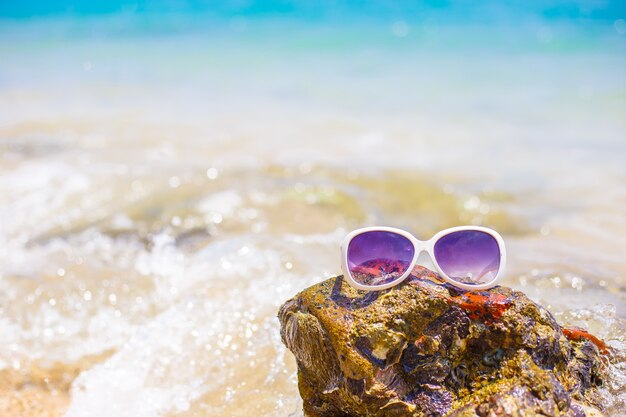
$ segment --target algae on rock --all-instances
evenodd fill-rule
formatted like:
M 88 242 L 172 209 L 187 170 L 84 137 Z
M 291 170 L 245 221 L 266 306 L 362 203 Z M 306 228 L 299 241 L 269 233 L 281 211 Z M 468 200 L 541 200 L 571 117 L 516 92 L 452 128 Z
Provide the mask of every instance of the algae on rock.
M 443 282 L 436 274 L 418 266 L 405 282 L 387 291 L 365 292 L 352 288 L 340 277 L 331 278 L 301 292 L 282 306 L 279 313 L 283 343 L 294 353 L 298 366 L 299 389 L 304 402 L 304 412 L 307 417 L 396 416 L 567 416 L 576 417 L 600 415 L 601 404 L 596 389 L 601 383 L 601 347 L 585 336 L 570 340 L 549 312 L 526 297 L 523 293 L 504 287 L 496 287 L 486 291 L 466 292 Z

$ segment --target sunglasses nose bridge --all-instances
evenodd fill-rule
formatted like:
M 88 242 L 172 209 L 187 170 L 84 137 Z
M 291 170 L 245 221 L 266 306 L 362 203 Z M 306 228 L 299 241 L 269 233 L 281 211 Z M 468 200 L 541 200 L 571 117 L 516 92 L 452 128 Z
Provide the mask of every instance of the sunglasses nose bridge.
M 421 265 L 433 269 L 435 266 L 434 261 L 431 254 L 429 243 L 428 241 L 415 241 L 414 243 L 415 251 L 414 258 L 417 265 Z
M 418 257 L 424 252 L 428 252 L 427 242 L 420 241 L 416 240 L 414 243 L 415 251 L 415 256 Z

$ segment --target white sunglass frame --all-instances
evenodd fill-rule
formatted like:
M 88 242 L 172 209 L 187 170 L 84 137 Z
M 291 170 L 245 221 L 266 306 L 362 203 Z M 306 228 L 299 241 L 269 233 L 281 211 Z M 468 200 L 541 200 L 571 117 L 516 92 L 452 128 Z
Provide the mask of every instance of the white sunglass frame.
M 344 239 L 341 246 L 343 275 L 350 285 L 358 289 L 369 291 L 377 291 L 387 289 L 399 284 L 407 278 L 411 273 L 416 264 L 418 259 L 422 252 L 426 251 L 430 257 L 440 276 L 444 278 L 446 282 L 463 289 L 471 291 L 488 289 L 495 286 L 506 266 L 506 248 L 503 239 L 499 233 L 492 229 L 486 227 L 476 226 L 459 226 L 445 229 L 435 234 L 431 239 L 424 241 L 418 239 L 410 233 L 404 230 L 392 227 L 375 226 L 357 229 L 349 233 Z M 413 244 L 414 250 L 414 254 L 411 263 L 405 272 L 398 278 L 388 283 L 380 285 L 370 286 L 361 284 L 355 281 L 350 272 L 348 265 L 347 253 L 349 245 L 353 238 L 361 234 L 376 231 L 391 232 L 402 236 L 406 238 Z M 487 283 L 481 284 L 467 284 L 456 281 L 443 272 L 434 255 L 434 246 L 439 239 L 449 234 L 460 231 L 477 231 L 487 233 L 495 239 L 498 245 L 500 252 L 500 263 L 498 271 L 494 279 Z

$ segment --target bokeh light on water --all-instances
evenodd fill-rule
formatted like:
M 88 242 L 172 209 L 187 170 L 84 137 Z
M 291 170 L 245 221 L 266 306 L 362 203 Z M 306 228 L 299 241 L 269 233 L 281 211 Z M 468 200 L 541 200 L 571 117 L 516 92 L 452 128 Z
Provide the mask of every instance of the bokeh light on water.
M 620 2 L 525 6 L 524 2 L 390 7 L 382 3 L 315 4 L 306 2 L 199 4 L 87 2 L 53 2 L 0 4 L 0 312 L 0 405 L 14 414 L 61 416 L 301 416 L 293 361 L 280 342 L 276 312 L 281 303 L 302 288 L 339 272 L 338 244 L 349 229 L 376 223 L 407 228 L 423 239 L 448 225 L 479 224 L 494 227 L 506 237 L 510 260 L 504 284 L 523 290 L 567 324 L 587 327 L 616 349 L 605 401 L 614 415 L 624 411 L 624 353 L 626 214 L 626 124 L 626 26 Z

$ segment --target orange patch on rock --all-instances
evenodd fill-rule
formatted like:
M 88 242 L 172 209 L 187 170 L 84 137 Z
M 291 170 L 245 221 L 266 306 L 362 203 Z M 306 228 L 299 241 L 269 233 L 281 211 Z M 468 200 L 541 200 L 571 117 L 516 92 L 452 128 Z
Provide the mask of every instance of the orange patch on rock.
M 569 340 L 578 341 L 585 339 L 590 341 L 596 345 L 601 353 L 606 354 L 609 352 L 609 349 L 605 343 L 600 339 L 583 329 L 579 328 L 562 328 L 563 333 Z
M 511 300 L 505 295 L 501 294 L 484 291 L 485 292 L 469 292 L 463 293 L 457 296 L 451 296 L 447 302 L 456 304 L 464 310 L 472 320 L 480 320 L 488 324 L 502 317 L 504 313 L 512 304 Z

